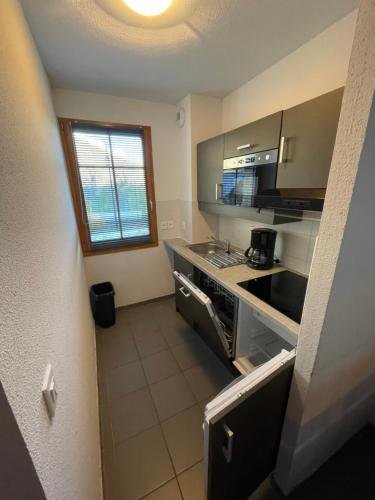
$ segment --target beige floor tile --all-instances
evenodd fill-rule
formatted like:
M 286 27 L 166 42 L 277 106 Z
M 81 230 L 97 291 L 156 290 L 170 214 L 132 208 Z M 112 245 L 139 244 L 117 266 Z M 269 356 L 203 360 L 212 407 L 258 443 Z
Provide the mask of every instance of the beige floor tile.
M 173 354 L 182 370 L 186 370 L 193 367 L 204 363 L 212 359 L 213 359 L 214 355 L 206 345 L 198 338 L 191 342 L 184 343 L 171 348 Z
M 161 421 L 165 420 L 183 410 L 192 406 L 197 402 L 184 376 L 180 373 L 150 386 L 151 393 Z
M 111 414 L 112 428 L 114 443 L 116 444 L 149 428 L 157 424 L 158 420 L 152 399 L 148 387 L 127 395 L 115 401 L 111 407 Z
M 203 465 L 203 461 L 194 466 L 178 476 L 178 480 L 183 496 L 184 500 L 204 500 L 204 484 Z
M 204 400 L 216 395 L 227 385 L 234 379 L 222 364 L 218 361 L 214 360 L 205 364 L 197 366 L 185 371 L 184 374 L 188 382 L 190 387 L 198 401 Z
M 175 480 L 170 481 L 160 488 L 156 490 L 149 495 L 145 496 L 143 500 L 183 500 L 180 491 L 177 480 L 173 479 Z
M 104 366 L 106 371 L 126 364 L 136 360 L 139 358 L 137 349 L 134 340 L 130 337 L 124 336 L 110 342 L 104 342 L 103 349 L 103 358 Z
M 116 447 L 115 452 L 115 456 L 117 472 L 117 481 L 121 500 L 135 500 L 143 497 L 155 490 L 174 478 L 174 472 L 164 440 L 160 426 L 156 426 L 128 440 Z
M 147 385 L 147 383 L 142 366 L 140 361 L 136 361 L 125 365 L 108 370 L 106 377 L 108 396 L 110 401 L 113 401 L 127 394 L 139 390 Z
M 163 337 L 159 331 L 151 331 L 136 337 L 135 336 L 137 348 L 141 357 L 144 358 L 151 355 L 166 349 L 169 348 Z
M 164 350 L 158 353 L 142 359 L 142 362 L 147 379 L 149 384 L 155 383 L 159 381 L 169 377 L 179 372 L 180 368 L 170 350 Z
M 172 347 L 180 345 L 184 343 L 191 342 L 197 339 L 198 335 L 188 324 L 184 322 L 183 324 L 175 325 L 166 325 L 161 327 L 161 332 L 169 346 Z
M 184 411 L 162 423 L 162 427 L 177 475 L 195 464 L 199 461 L 203 459 L 203 429 L 202 431 L 203 417 L 200 406 L 198 405 Z

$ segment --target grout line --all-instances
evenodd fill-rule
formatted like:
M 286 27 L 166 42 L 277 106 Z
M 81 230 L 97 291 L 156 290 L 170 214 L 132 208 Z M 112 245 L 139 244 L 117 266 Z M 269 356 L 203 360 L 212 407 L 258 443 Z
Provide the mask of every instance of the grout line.
M 103 499 L 105 500 L 109 497 L 109 492 L 113 492 L 115 486 L 113 483 L 113 476 L 115 472 L 115 461 L 113 441 L 113 433 L 111 423 L 110 412 L 104 420 L 103 411 L 104 413 L 103 404 L 103 400 L 107 400 L 107 392 L 105 378 L 103 343 L 100 333 L 100 348 L 97 352 L 97 364 L 100 365 L 101 376 L 100 381 L 98 376 L 99 415 L 100 441 L 101 462 L 103 495 Z M 107 424 L 110 426 L 109 432 L 110 432 L 110 449 L 109 453 L 111 457 L 112 464 L 108 464 L 107 460 L 105 460 L 104 446 L 104 442 L 103 438 L 104 434 L 104 428 Z M 112 465 L 113 470 L 109 474 L 110 465 Z M 108 453 L 108 449 L 106 453 Z
M 168 446 L 160 417 L 156 406 L 155 401 L 150 388 L 150 384 L 148 384 L 148 390 L 150 394 L 152 403 L 157 417 L 158 422 L 158 426 L 159 426 L 161 431 L 165 447 L 167 451 L 169 458 L 174 474 L 174 478 L 177 482 L 181 495 L 182 497 L 182 492 L 180 488 L 178 483 L 176 471 L 170 451 Z M 169 480 L 165 482 L 157 488 L 151 492 L 147 493 L 149 494 L 155 491 L 163 486 L 173 479 L 169 479 Z M 143 363 L 141 363 L 143 372 L 147 382 L 147 377 L 144 368 Z
M 128 394 L 143 390 L 147 388 L 149 394 L 155 411 L 158 423 L 148 428 L 143 430 L 136 434 L 114 444 L 112 425 L 112 402 L 107 401 L 107 408 L 109 415 L 109 420 L 111 435 L 111 445 L 114 464 L 115 462 L 114 455 L 115 447 L 155 427 L 159 427 L 162 433 L 163 439 L 172 467 L 174 474 L 174 478 L 170 478 L 151 492 L 147 493 L 143 498 L 147 497 L 151 493 L 159 489 L 175 478 L 182 498 L 184 498 L 178 479 L 178 475 L 182 474 L 194 467 L 203 460 L 202 459 L 191 465 L 179 473 L 177 473 L 168 445 L 162 424 L 197 405 L 202 412 L 201 403 L 191 389 L 190 385 L 184 373 L 177 360 L 171 349 L 190 342 L 183 342 L 174 346 L 169 345 L 163 333 L 163 330 L 159 323 L 157 323 L 161 334 L 167 344 L 168 347 L 147 356 L 141 357 L 140 353 L 131 324 L 127 324 L 139 359 L 111 368 L 111 370 L 137 362 L 140 363 L 144 376 L 147 385 L 120 397 L 124 397 Z M 164 420 L 161 420 L 150 387 L 166 380 L 179 374 L 182 374 L 195 400 L 194 404 L 180 411 Z M 143 363 L 143 360 L 166 350 L 170 351 L 177 364 L 179 371 L 176 373 L 157 382 L 150 384 L 147 378 Z M 108 396 L 107 377 L 108 371 L 104 369 L 104 363 L 102 367 L 102 382 L 104 382 L 106 395 Z M 203 364 L 199 363 L 187 369 Z M 102 458 L 102 466 L 104 466 L 104 461 Z M 103 351 L 101 348 L 101 355 L 103 355 Z M 122 398 L 118 398 L 114 401 L 117 401 Z M 104 479 L 103 470 L 102 473 Z M 110 485 L 114 487 L 115 485 Z
M 151 397 L 156 413 L 163 438 L 164 442 L 172 467 L 174 474 L 174 479 L 176 480 L 179 491 L 182 499 L 184 498 L 180 484 L 178 480 L 178 476 L 173 460 L 168 444 L 162 423 L 169 419 L 162 421 L 159 415 L 155 402 L 153 395 L 150 388 L 152 384 L 148 384 L 148 388 L 151 395 Z M 196 405 L 196 403 L 190 407 L 185 409 L 170 417 L 171 418 L 176 416 L 190 408 Z M 153 491 L 156 491 L 173 479 L 170 479 L 164 483 Z M 141 363 L 144 374 L 147 380 L 146 374 L 142 363 Z M 189 388 L 193 395 L 194 399 L 196 399 L 195 395 L 191 390 L 189 385 Z M 176 359 L 176 361 L 178 366 L 180 367 Z M 180 373 L 183 371 L 180 369 Z M 164 339 L 166 340 L 164 336 L 163 334 Z M 170 345 L 169 348 L 171 351 Z M 167 380 L 167 378 L 163 380 Z M 169 377 L 170 378 L 173 376 Z M 199 401 L 198 404 L 199 406 Z
M 116 308 L 116 312 L 118 311 L 134 309 L 151 304 L 161 302 L 165 300 L 168 300 L 175 296 L 174 292 L 173 294 L 170 294 L 152 299 L 136 303 L 120 306 Z

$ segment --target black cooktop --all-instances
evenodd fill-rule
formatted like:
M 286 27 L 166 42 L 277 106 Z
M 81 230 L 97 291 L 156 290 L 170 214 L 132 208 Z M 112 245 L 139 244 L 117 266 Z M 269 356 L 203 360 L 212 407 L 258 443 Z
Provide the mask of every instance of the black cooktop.
M 298 323 L 300 324 L 308 279 L 303 276 L 289 271 L 283 271 L 240 283 L 237 284 Z

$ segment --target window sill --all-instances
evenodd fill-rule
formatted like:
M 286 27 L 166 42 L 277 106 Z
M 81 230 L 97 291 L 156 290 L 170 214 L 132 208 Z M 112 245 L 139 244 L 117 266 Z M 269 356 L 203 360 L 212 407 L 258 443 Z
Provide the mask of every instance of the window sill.
M 156 247 L 160 244 L 157 240 L 154 242 L 138 245 L 132 245 L 124 246 L 99 249 L 89 250 L 83 250 L 83 256 L 86 257 L 115 253 L 132 251 Z

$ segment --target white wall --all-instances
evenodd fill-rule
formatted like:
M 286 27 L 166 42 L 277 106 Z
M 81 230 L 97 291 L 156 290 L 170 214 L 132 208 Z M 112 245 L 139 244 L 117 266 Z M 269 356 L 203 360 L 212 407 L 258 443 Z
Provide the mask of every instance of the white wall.
M 186 118 L 184 126 L 179 131 L 179 144 L 182 169 L 181 182 L 181 198 L 180 202 L 181 212 L 181 236 L 189 242 L 205 241 L 213 233 L 218 234 L 218 216 L 203 213 L 198 210 L 197 191 L 197 143 L 219 134 L 221 130 L 221 122 L 222 100 L 217 98 L 193 94 L 189 94 L 178 104 L 177 108 L 184 107 Z
M 289 55 L 227 96 L 223 100 L 222 123 L 223 132 L 232 129 L 273 113 L 293 106 L 339 87 L 345 85 L 357 14 L 357 10 L 333 25 Z M 278 231 L 276 251 L 283 265 L 302 273 L 309 274 L 315 242 L 319 229 L 319 221 L 304 220 L 300 222 L 284 224 L 272 227 Z M 228 239 L 243 248 L 248 246 L 250 229 L 254 227 L 267 227 L 267 225 L 243 220 L 236 220 L 220 217 L 219 228 L 220 239 Z
M 227 96 L 223 100 L 222 129 L 226 131 L 235 128 L 283 109 L 289 108 L 344 85 L 346 80 L 347 72 L 357 16 L 357 11 L 354 11 L 281 60 Z
M 53 89 L 53 96 L 56 116 L 151 126 L 158 226 L 159 240 L 180 235 L 180 188 L 183 163 L 179 147 L 178 128 L 176 124 L 176 107 L 171 105 L 104 95 L 57 89 Z M 161 240 L 158 247 L 103 255 L 86 257 L 85 264 L 89 284 L 104 281 L 112 281 L 116 291 L 116 307 L 143 301 L 173 293 L 174 287 L 171 276 L 169 260 L 164 245 Z M 161 230 L 160 222 L 174 220 L 174 230 Z
M 375 249 L 373 188 L 375 184 L 375 105 L 374 101 L 375 83 L 375 1 L 363 0 L 361 4 L 346 86 L 319 237 L 312 265 L 298 346 L 295 371 L 276 474 L 277 480 L 285 492 L 289 491 L 317 468 L 354 433 L 369 420 L 375 420 L 375 323 L 374 307 L 375 287 Z
M 98 500 L 102 497 L 101 482 L 95 340 L 94 328 L 89 307 L 87 286 L 66 176 L 58 129 L 50 97 L 49 87 L 17 0 L 2 0 L 0 4 L 1 69 L 0 86 L 1 103 L 0 112 L 0 151 L 1 165 L 0 188 L 0 264 L 2 283 L 0 291 L 0 378 L 48 499 L 53 500 Z M 48 362 L 52 363 L 57 383 L 58 399 L 55 419 L 50 423 L 43 403 L 41 391 L 45 369 Z
M 308 219 L 296 222 L 292 222 L 275 226 L 243 219 L 235 219 L 221 216 L 219 223 L 219 234 L 222 239 L 229 239 L 232 244 L 244 250 L 248 249 L 250 242 L 250 234 L 252 229 L 260 227 L 270 228 L 277 231 L 277 236 L 275 250 L 275 258 L 280 259 L 283 265 L 298 272 L 308 275 L 310 271 L 311 263 L 319 229 L 319 220 Z

